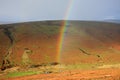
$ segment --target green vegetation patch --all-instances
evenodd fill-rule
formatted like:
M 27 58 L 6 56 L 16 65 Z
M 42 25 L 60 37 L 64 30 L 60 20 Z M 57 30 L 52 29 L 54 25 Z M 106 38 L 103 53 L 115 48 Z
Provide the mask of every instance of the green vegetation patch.
M 40 72 L 38 71 L 28 71 L 24 72 L 16 72 L 8 73 L 7 75 L 8 79 L 10 77 L 15 77 L 26 76 L 31 75 L 40 74 Z

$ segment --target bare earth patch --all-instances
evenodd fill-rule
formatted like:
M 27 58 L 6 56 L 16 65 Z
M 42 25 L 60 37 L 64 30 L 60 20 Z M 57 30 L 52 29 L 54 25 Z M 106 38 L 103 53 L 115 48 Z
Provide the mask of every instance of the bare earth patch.
M 118 68 L 107 68 L 105 69 L 90 70 L 76 70 L 66 71 L 59 73 L 44 74 L 35 75 L 29 76 L 19 77 L 15 78 L 3 79 L 4 80 L 120 80 L 120 69 Z

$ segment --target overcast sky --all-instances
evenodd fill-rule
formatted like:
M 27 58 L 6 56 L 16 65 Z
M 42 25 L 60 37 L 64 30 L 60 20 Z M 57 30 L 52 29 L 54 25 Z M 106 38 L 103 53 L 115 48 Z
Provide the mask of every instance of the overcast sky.
M 113 19 L 120 19 L 120 0 L 74 0 L 72 1 L 74 2 L 70 3 L 71 0 L 0 0 L 0 23 L 12 22 L 27 21 L 31 21 L 48 20 L 58 20 L 62 19 L 77 20 L 96 20 Z

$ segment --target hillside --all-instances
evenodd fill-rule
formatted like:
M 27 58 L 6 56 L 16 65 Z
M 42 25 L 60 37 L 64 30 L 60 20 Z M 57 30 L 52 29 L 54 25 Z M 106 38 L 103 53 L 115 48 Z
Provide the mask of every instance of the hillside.
M 11 64 L 12 65 L 17 65 L 38 64 L 52 62 L 57 62 L 57 55 L 56 55 L 58 50 L 60 33 L 63 22 L 64 21 L 42 21 L 40 22 L 34 22 L 18 23 L 14 24 L 0 25 L 0 64 L 3 65 L 3 63 L 7 66 Z M 84 63 L 103 62 L 119 62 L 120 60 L 120 36 L 119 38 L 120 32 L 120 24 L 107 23 L 103 22 L 87 21 L 68 21 L 67 30 L 66 30 L 64 35 L 63 46 L 60 59 L 61 59 L 60 63 Z
M 110 19 L 106 20 L 103 21 L 107 22 L 120 24 L 120 20 L 112 19 L 108 20 Z

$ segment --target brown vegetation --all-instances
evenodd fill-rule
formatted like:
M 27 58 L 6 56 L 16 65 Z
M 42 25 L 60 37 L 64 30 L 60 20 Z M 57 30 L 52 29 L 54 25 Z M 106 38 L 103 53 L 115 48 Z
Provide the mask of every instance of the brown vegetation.
M 3 65 L 8 63 L 16 66 L 21 65 L 23 65 L 24 62 L 28 64 L 33 65 L 38 65 L 42 63 L 48 63 L 57 62 L 57 56 L 56 56 L 58 48 L 59 43 L 58 42 L 59 40 L 61 27 L 63 23 L 62 21 L 42 21 L 40 22 L 35 22 L 21 23 L 4 25 L 0 25 L 0 64 L 4 67 L 5 69 L 5 65 L 3 66 Z M 103 22 L 77 21 L 68 21 L 67 30 L 65 31 L 62 51 L 61 58 L 61 63 L 74 63 L 72 64 L 79 63 L 85 63 L 104 62 L 119 62 L 120 60 L 120 56 L 119 52 L 120 48 L 120 36 L 119 38 L 120 32 L 120 24 L 107 23 Z M 25 48 L 29 49 L 31 54 L 27 54 L 29 61 L 27 58 L 26 62 L 22 58 L 25 53 Z M 6 54 L 9 54 L 9 58 L 5 59 Z
M 120 24 L 108 23 L 103 22 L 81 21 L 68 21 L 68 23 L 66 26 L 66 30 L 64 33 L 64 37 L 61 54 L 61 62 L 58 62 L 57 57 L 57 53 L 59 44 L 58 40 L 60 36 L 61 26 L 63 25 L 63 21 L 43 21 L 39 22 L 33 22 L 21 23 L 4 25 L 0 25 L 0 66 L 2 71 L 0 71 L 0 77 L 1 77 L 7 73 L 12 72 L 27 71 L 31 70 L 36 72 L 41 71 L 38 73 L 43 73 L 39 75 L 28 76 L 17 78 L 11 78 L 8 80 L 43 80 L 41 79 L 50 80 L 102 80 L 119 80 L 120 78 L 119 69 L 118 65 L 104 65 L 102 64 L 111 63 L 119 63 L 120 59 Z M 102 65 L 98 67 L 100 68 L 107 67 L 107 69 L 87 70 L 80 70 L 77 68 L 82 67 L 90 67 L 90 65 L 81 65 L 85 63 L 93 64 Z M 73 64 L 74 66 L 75 67 L 71 66 L 70 69 L 75 68 L 79 70 L 67 70 L 67 71 L 60 65 L 62 64 Z M 95 69 L 96 66 L 92 65 L 90 69 Z M 74 64 L 78 64 L 81 63 L 80 65 L 76 65 Z

